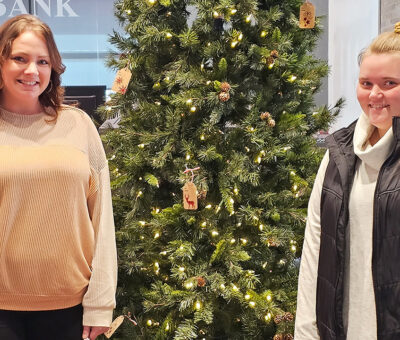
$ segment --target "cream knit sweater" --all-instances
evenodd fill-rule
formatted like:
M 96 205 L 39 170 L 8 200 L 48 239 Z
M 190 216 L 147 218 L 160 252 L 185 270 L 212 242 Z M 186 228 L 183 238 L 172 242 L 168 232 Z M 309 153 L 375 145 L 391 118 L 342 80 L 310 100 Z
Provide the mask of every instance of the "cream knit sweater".
M 67 308 L 82 303 L 84 308 L 83 324 L 93 326 L 109 326 L 115 304 L 116 274 L 116 251 L 108 166 L 104 151 L 96 129 L 88 116 L 80 110 L 66 106 L 60 111 L 56 122 L 47 122 L 51 117 L 43 113 L 31 115 L 16 114 L 0 109 L 0 309 L 11 310 L 47 310 Z
M 373 198 L 377 179 L 380 168 L 387 157 L 393 145 L 393 133 L 391 128 L 373 147 L 368 141 L 374 129 L 369 123 L 366 115 L 362 113 L 356 125 L 354 136 L 354 151 L 358 158 L 353 184 L 350 195 L 349 207 L 350 215 L 347 233 L 347 246 L 345 271 L 344 318 L 345 328 L 347 332 L 347 340 L 377 340 L 377 333 L 375 301 L 372 276 L 372 264 L 373 206 Z M 320 339 L 316 325 L 316 297 L 317 273 L 320 243 L 320 209 L 321 191 L 329 158 L 328 151 L 322 162 L 315 181 L 309 204 L 307 222 L 300 271 L 295 329 L 295 340 L 316 340 Z

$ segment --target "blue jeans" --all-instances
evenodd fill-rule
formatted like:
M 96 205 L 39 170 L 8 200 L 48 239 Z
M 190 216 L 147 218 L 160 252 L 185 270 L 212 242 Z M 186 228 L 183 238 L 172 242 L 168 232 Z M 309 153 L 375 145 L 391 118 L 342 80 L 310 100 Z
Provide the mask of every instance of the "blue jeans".
M 83 329 L 82 323 L 83 311 L 82 304 L 66 309 L 43 311 L 18 311 L 0 310 L 0 339 L 5 340 L 81 340 Z

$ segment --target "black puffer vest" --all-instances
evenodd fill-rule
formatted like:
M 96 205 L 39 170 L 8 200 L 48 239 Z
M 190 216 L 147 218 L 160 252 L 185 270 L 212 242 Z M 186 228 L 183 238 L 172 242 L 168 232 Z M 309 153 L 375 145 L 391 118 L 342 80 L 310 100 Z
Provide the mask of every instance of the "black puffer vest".
M 317 315 L 317 325 L 321 340 L 342 340 L 346 339 L 343 323 L 343 301 L 344 289 L 343 284 L 345 256 L 346 234 L 349 217 L 349 196 L 354 175 L 356 159 L 353 149 L 354 122 L 347 128 L 342 129 L 327 138 L 327 145 L 329 149 L 329 160 L 323 184 L 321 199 L 321 241 L 318 270 L 316 311 Z M 380 170 L 375 188 L 373 219 L 373 243 L 372 270 L 376 304 L 378 340 L 400 340 L 400 334 L 400 117 L 393 117 L 394 146 Z

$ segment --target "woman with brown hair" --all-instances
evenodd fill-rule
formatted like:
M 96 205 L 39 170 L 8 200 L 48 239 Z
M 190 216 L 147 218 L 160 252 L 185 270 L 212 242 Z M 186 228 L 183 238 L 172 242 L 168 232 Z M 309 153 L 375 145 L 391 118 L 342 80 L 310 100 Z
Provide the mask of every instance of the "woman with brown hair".
M 108 166 L 104 151 L 96 129 L 89 117 L 82 110 L 62 105 L 63 95 L 60 78 L 64 68 L 50 28 L 36 17 L 29 15 L 20 15 L 6 21 L 0 28 L 0 339 L 15 340 L 76 340 L 82 338 L 93 340 L 109 328 L 115 303 L 116 275 L 116 251 Z

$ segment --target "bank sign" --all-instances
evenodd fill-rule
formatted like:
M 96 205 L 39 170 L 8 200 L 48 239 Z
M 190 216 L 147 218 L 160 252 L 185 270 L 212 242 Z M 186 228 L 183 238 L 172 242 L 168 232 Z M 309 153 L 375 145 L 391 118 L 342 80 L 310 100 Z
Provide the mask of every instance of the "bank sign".
M 86 33 L 84 34 L 103 33 L 110 33 L 115 26 L 116 22 L 113 13 L 114 0 L 0 0 L 0 24 L 11 17 L 21 14 L 34 14 L 47 23 L 55 32 L 67 34 Z

